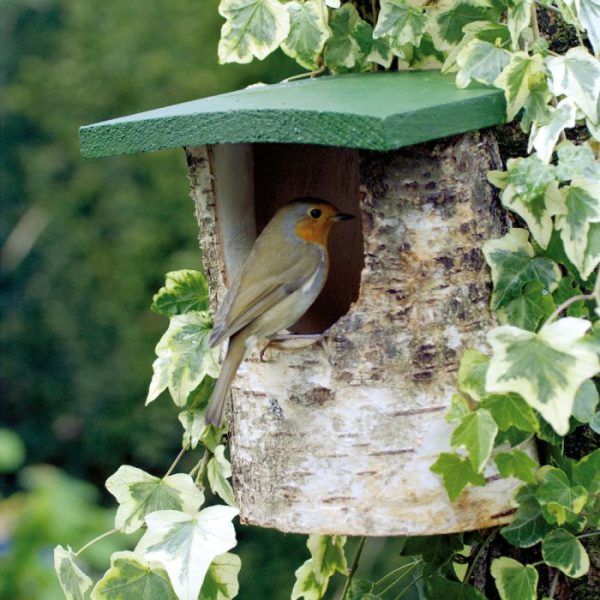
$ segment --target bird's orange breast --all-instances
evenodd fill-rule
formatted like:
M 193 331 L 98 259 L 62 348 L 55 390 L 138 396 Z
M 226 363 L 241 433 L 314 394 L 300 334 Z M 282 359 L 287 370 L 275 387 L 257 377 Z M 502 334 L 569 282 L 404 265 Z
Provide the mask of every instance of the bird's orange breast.
M 308 243 L 315 243 L 320 245 L 326 247 L 331 224 L 325 221 L 323 222 L 308 218 L 304 218 L 299 220 L 295 228 L 295 233 L 299 238 Z

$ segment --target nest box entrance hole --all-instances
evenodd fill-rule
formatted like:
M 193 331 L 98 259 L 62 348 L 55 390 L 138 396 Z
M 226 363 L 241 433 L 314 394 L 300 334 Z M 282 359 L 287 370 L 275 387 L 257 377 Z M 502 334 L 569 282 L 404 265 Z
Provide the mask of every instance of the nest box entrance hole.
M 322 333 L 347 312 L 359 295 L 361 272 L 364 265 L 364 256 L 359 197 L 359 155 L 356 149 L 297 144 L 266 144 L 213 145 L 211 156 L 219 236 L 226 270 L 227 286 L 235 278 L 256 237 L 267 224 L 280 206 L 298 197 L 317 197 L 331 202 L 342 212 L 354 214 L 356 219 L 334 226 L 329 242 L 330 258 L 330 272 L 323 291 L 307 313 L 290 329 L 297 333 Z

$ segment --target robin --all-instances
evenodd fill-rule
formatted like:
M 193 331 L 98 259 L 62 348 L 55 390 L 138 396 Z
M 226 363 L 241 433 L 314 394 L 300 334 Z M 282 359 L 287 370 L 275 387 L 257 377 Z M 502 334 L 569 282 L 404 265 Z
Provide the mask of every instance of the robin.
M 327 201 L 314 198 L 299 198 L 281 207 L 256 240 L 237 277 L 216 314 L 209 347 L 214 347 L 229 339 L 229 344 L 219 377 L 209 402 L 205 418 L 206 422 L 217 426 L 221 424 L 228 391 L 243 357 L 260 341 L 269 338 L 294 324 L 308 309 L 318 297 L 326 281 L 329 264 L 327 241 L 332 224 L 355 217 L 342 213 Z

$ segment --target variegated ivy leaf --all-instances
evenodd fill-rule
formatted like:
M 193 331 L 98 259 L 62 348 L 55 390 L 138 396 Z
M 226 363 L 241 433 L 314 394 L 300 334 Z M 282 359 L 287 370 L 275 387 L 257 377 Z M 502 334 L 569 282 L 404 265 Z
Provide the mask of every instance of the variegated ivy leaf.
M 169 317 L 178 314 L 182 314 L 191 311 L 202 311 L 208 309 L 208 286 L 205 275 L 199 271 L 189 270 L 180 270 L 167 273 L 165 285 L 154 295 L 151 310 Z
M 373 34 L 373 38 L 379 38 L 385 36 L 389 36 L 392 40 L 393 46 L 399 46 L 409 43 L 418 46 L 425 31 L 427 22 L 427 18 L 422 8 L 412 5 L 406 0 L 381 0 L 381 7 L 378 19 Z
M 512 47 L 513 50 L 518 50 L 521 33 L 528 27 L 531 21 L 531 7 L 533 3 L 533 0 L 508 0 L 507 25 L 510 32 Z
M 536 600 L 537 596 L 537 588 L 539 576 L 537 570 L 532 565 L 525 565 L 513 559 L 506 557 L 500 557 L 492 561 L 491 569 L 491 573 L 495 581 L 496 587 L 499 593 L 501 600 Z
M 90 600 L 122 600 L 128 598 L 139 600 L 177 600 L 166 571 L 159 567 L 152 567 L 141 557 L 131 551 L 114 552 L 111 557 L 111 567 L 93 589 Z
M 191 476 L 182 473 L 168 476 L 162 479 L 153 476 L 140 469 L 123 464 L 106 482 L 106 488 L 117 500 L 119 504 L 115 519 L 115 527 L 126 533 L 130 533 L 138 529 L 143 523 L 146 515 L 159 510 L 178 510 L 194 515 L 205 501 L 202 492 L 195 486 Z
M 373 40 L 370 51 L 366 58 L 367 62 L 376 63 L 387 69 L 390 67 L 394 57 L 389 36 L 382 36 Z
M 65 549 L 60 545 L 54 548 L 54 567 L 61 587 L 67 600 L 84 600 L 87 596 L 87 592 L 92 585 L 92 580 L 74 563 L 75 555 L 70 548 Z
M 215 558 L 211 564 L 208 570 L 201 589 L 199 600 L 231 600 L 237 596 L 239 589 L 238 576 L 241 566 L 241 561 L 239 557 L 231 553 L 226 553 Z
M 571 98 L 565 98 L 554 108 L 549 108 L 549 115 L 547 120 L 542 125 L 535 121 L 532 123 L 529 140 L 528 151 L 529 153 L 534 147 L 540 159 L 546 163 L 550 161 L 555 145 L 560 135 L 565 128 L 570 128 L 575 126 L 576 112 L 576 108 Z
M 476 38 L 467 44 L 458 54 L 456 58 L 458 69 L 456 80 L 457 87 L 464 88 L 468 86 L 472 79 L 491 86 L 502 71 L 510 61 L 510 53 L 503 49 L 497 47 L 493 44 Z
M 512 54 L 510 62 L 496 79 L 494 85 L 504 90 L 507 106 L 507 118 L 510 122 L 524 105 L 530 93 L 530 80 L 535 80 L 536 75 L 543 75 L 543 59 L 541 55 L 537 54 L 530 56 L 526 53 L 521 51 Z
M 295 581 L 291 596 L 291 600 L 297 600 L 302 598 L 305 600 L 321 600 L 327 591 L 328 580 L 317 580 L 312 567 L 312 559 L 308 559 L 295 572 Z
M 528 283 L 535 280 L 542 282 L 546 291 L 551 292 L 555 290 L 561 277 L 560 269 L 554 261 L 544 257 L 534 257 L 534 250 L 528 240 L 528 231 L 524 229 L 514 228 L 501 238 L 485 242 L 483 246 L 483 252 L 487 262 L 490 266 L 494 288 L 492 295 L 491 304 L 493 311 L 508 304 L 511 300 L 519 295 L 523 287 Z
M 565 0 L 566 4 L 571 7 L 575 5 L 577 16 L 581 24 L 586 31 L 593 48 L 596 55 L 600 54 L 600 0 Z
M 323 535 L 311 534 L 307 541 L 307 546 L 311 554 L 312 560 L 312 568 L 315 574 L 318 579 L 329 579 L 336 571 L 343 574 L 347 574 L 347 563 L 344 548 L 346 541 L 346 537 L 338 535 L 329 536 Z
M 594 123 L 598 123 L 600 117 L 599 113 L 600 93 L 600 62 L 582 47 L 571 48 L 564 56 L 546 57 L 546 64 L 551 76 L 549 83 L 550 89 L 556 96 L 565 95 L 573 100 L 585 115 Z
M 204 435 L 207 427 L 204 416 L 208 403 L 216 382 L 213 378 L 206 376 L 197 388 L 190 393 L 187 399 L 185 409 L 178 414 L 178 418 L 184 429 L 183 440 L 183 446 L 190 446 L 193 450 Z
M 496 436 L 498 432 L 498 428 L 496 423 L 488 411 L 484 409 L 479 409 L 463 417 L 460 423 L 453 433 L 451 439 L 451 446 L 456 447 L 463 446 L 467 451 L 471 465 L 477 473 L 481 473 L 490 458 Z
M 205 311 L 199 311 L 171 317 L 169 327 L 156 346 L 156 353 L 158 357 L 153 364 L 154 373 L 149 389 L 146 404 L 150 403 L 168 387 L 171 396 L 176 405 L 181 406 L 185 405 L 188 395 L 198 386 L 205 376 L 217 377 L 219 372 L 218 359 L 218 351 L 209 347 L 209 340 L 212 324 L 211 315 Z
M 569 577 L 573 578 L 577 578 L 582 576 L 588 572 L 590 565 L 588 554 L 579 540 L 570 532 L 562 528 L 558 528 L 549 533 L 544 539 L 542 543 L 542 555 L 546 564 L 559 569 Z
M 568 317 L 542 327 L 538 334 L 510 326 L 503 326 L 493 329 L 488 335 L 488 341 L 492 347 L 493 353 L 486 377 L 486 389 L 490 392 L 514 392 L 519 394 L 548 421 L 559 435 L 567 434 L 575 395 L 582 382 L 598 373 L 600 366 L 599 358 L 582 340 L 590 325 L 589 321 Z
M 357 28 L 361 20 L 356 8 L 351 4 L 344 4 L 343 6 L 332 13 L 330 20 L 330 27 L 333 35 L 326 42 L 324 53 L 325 64 L 334 71 L 344 68 L 351 69 L 356 65 L 362 55 L 360 47 L 356 37 Z
M 221 30 L 221 36 L 218 48 L 219 63 L 237 62 L 242 63 L 248 63 L 255 57 L 262 60 L 272 52 L 287 38 L 290 28 L 290 21 L 288 12 L 282 3 L 277 0 L 221 0 L 219 7 L 219 12 L 226 20 Z
M 538 473 L 539 485 L 536 492 L 536 498 L 542 507 L 545 518 L 549 522 L 561 525 L 567 522 L 573 522 L 577 519 L 577 515 L 584 509 L 588 498 L 588 491 L 581 485 L 572 485 L 566 473 L 561 469 L 546 465 L 540 469 Z
M 480 402 L 485 394 L 485 378 L 490 358 L 478 350 L 468 349 L 462 354 L 457 377 L 458 386 L 459 390 L 471 397 L 475 401 Z
M 214 449 L 214 454 L 208 463 L 207 468 L 207 475 L 212 492 L 218 495 L 230 506 L 236 506 L 233 490 L 228 480 L 232 474 L 231 465 L 224 455 L 225 448 L 222 444 Z
M 332 35 L 327 20 L 327 11 L 323 9 L 322 0 L 308 0 L 302 3 L 295 1 L 289 2 L 285 5 L 290 17 L 290 33 L 281 45 L 282 50 L 289 56 L 293 58 L 302 66 L 308 69 L 314 69 L 318 67 L 318 60 L 326 41 Z
M 221 555 L 236 545 L 235 531 L 231 521 L 238 513 L 237 509 L 224 506 L 211 506 L 194 515 L 190 515 L 178 511 L 166 510 L 154 512 L 146 517 L 148 529 L 136 547 L 135 552 L 143 556 L 147 561 L 160 563 L 168 573 L 174 590 L 179 600 L 197 600 L 201 588 L 209 566 L 215 557 Z
M 333 8 L 340 8 L 341 2 L 341 0 L 325 0 L 325 3 L 328 7 Z
M 563 141 L 558 146 L 556 150 L 558 159 L 558 163 L 556 169 L 556 175 L 562 181 L 568 181 L 583 178 L 592 181 L 600 180 L 600 161 L 596 160 L 594 153 L 590 146 L 587 144 L 576 145 L 569 141 Z
M 574 179 L 572 184 L 561 189 L 565 202 L 564 214 L 557 216 L 556 227 L 560 232 L 565 252 L 570 261 L 578 268 L 583 280 L 587 279 L 600 261 L 600 241 L 594 234 L 593 225 L 600 223 L 600 187 L 598 180 L 594 182 L 582 179 Z

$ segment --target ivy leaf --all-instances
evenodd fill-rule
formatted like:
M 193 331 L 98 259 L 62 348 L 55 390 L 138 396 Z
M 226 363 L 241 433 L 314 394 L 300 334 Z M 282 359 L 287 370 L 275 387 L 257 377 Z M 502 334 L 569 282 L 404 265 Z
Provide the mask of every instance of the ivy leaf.
M 576 485 L 583 486 L 588 492 L 590 497 L 597 496 L 600 494 L 600 449 L 596 449 L 590 454 L 579 460 L 573 467 L 573 480 Z
M 329 536 L 323 535 L 311 534 L 307 541 L 307 546 L 311 554 L 312 560 L 312 568 L 317 579 L 327 581 L 336 571 L 345 575 L 348 568 L 344 548 L 346 541 L 346 537 L 338 535 Z
M 497 310 L 519 295 L 523 286 L 531 281 L 537 280 L 543 283 L 546 291 L 551 292 L 556 288 L 561 277 L 558 265 L 548 258 L 540 257 L 534 257 L 534 250 L 528 240 L 528 230 L 515 228 L 511 230 L 501 238 L 484 242 L 483 251 L 487 262 L 490 266 L 494 288 L 491 301 L 491 310 Z
M 490 413 L 484 409 L 480 409 L 465 416 L 453 433 L 451 439 L 451 445 L 454 447 L 464 446 L 467 451 L 471 465 L 476 472 L 481 473 L 491 455 L 498 428 Z
M 351 69 L 357 64 L 361 56 L 361 50 L 356 37 L 356 31 L 361 19 L 354 5 L 350 4 L 345 4 L 341 7 L 333 12 L 330 19 L 330 24 L 332 35 L 326 42 L 324 54 L 325 64 L 334 71 L 338 71 L 341 67 Z
M 587 35 L 596 55 L 600 54 L 600 2 L 597 0 L 574 0 L 575 5 L 578 19 L 586 31 Z M 568 6 L 572 6 L 573 0 L 564 0 Z
M 455 554 L 464 548 L 463 536 L 460 533 L 452 535 L 416 536 L 407 537 L 401 553 L 402 556 L 415 556 L 419 555 L 426 564 L 434 569 L 438 569 L 453 559 Z
M 492 392 L 514 392 L 519 394 L 549 422 L 559 435 L 567 434 L 575 395 L 582 382 L 596 374 L 600 369 L 599 357 L 581 342 L 590 325 L 589 321 L 567 317 L 543 327 L 538 334 L 510 326 L 497 327 L 488 334 L 488 341 L 494 350 L 486 378 L 486 389 Z
M 470 483 L 474 485 L 485 486 L 485 478 L 473 469 L 468 458 L 464 458 L 452 453 L 441 453 L 436 461 L 430 468 L 431 471 L 441 476 L 450 500 L 454 502 L 466 486 Z
M 167 572 L 179 600 L 197 600 L 201 587 L 210 564 L 215 557 L 224 553 L 236 545 L 235 531 L 231 521 L 238 513 L 237 509 L 224 506 L 211 506 L 194 515 L 189 515 L 178 511 L 164 510 L 147 515 L 146 520 L 148 528 L 136 547 L 135 552 L 141 555 L 150 562 L 155 561 L 163 565 Z
M 486 600 L 484 596 L 476 589 L 470 585 L 450 580 L 438 574 L 434 574 L 427 579 L 425 587 L 426 593 L 426 598 L 452 600 Z
M 516 547 L 530 547 L 541 541 L 550 528 L 543 515 L 542 508 L 535 497 L 535 486 L 526 486 L 518 491 L 516 497 L 518 504 L 518 509 L 512 522 L 501 530 L 502 536 L 512 545 Z
M 185 409 L 178 414 L 178 419 L 184 428 L 183 441 L 183 446 L 189 446 L 194 450 L 200 440 L 204 438 L 208 427 L 205 422 L 204 415 L 212 392 L 217 380 L 209 376 L 205 376 L 197 388 L 190 393 L 187 399 Z
M 327 40 L 332 34 L 327 21 L 327 11 L 323 9 L 322 0 L 308 0 L 302 3 L 295 1 L 284 4 L 290 16 L 290 28 L 288 36 L 281 45 L 282 50 L 289 56 L 293 58 L 302 66 L 308 69 L 316 69 L 318 65 L 318 59 Z
M 456 63 L 458 67 L 456 82 L 458 88 L 466 88 L 470 83 L 472 79 L 487 85 L 492 85 L 496 79 L 510 61 L 510 53 L 504 49 L 496 47 L 494 44 L 475 38 L 468 43 L 456 56 Z
M 303 598 L 306 600 L 321 600 L 327 591 L 328 580 L 322 581 L 317 580 L 315 573 L 312 567 L 312 559 L 308 559 L 304 564 L 295 571 L 296 580 L 291 595 L 291 600 L 296 600 Z
M 600 95 L 600 62 L 586 51 L 582 46 L 570 49 L 564 56 L 546 57 L 546 64 L 551 76 L 549 83 L 550 90 L 557 96 L 565 95 L 573 100 L 585 115 L 594 123 L 598 123 L 599 119 L 598 106 L 598 99 Z
M 490 358 L 483 353 L 472 349 L 467 349 L 462 355 L 457 376 L 458 386 L 460 390 L 475 400 L 479 402 L 485 394 L 485 379 Z
M 216 378 L 219 372 L 218 359 L 218 350 L 209 348 L 209 341 L 212 323 L 210 315 L 207 311 L 188 313 L 171 317 L 169 327 L 156 346 L 156 353 L 158 357 L 153 364 L 154 373 L 149 389 L 146 404 L 152 402 L 167 386 L 176 405 L 181 406 L 185 405 L 188 395 L 199 385 L 206 375 Z
M 583 294 L 579 286 L 572 275 L 567 275 L 561 279 L 558 287 L 553 294 L 556 306 L 563 303 L 574 296 Z M 589 316 L 589 312 L 583 300 L 572 303 L 568 308 L 566 312 L 567 316 L 586 318 Z
M 334 8 L 340 8 L 341 2 L 341 0 L 325 0 L 325 4 L 329 7 Z
M 550 522 L 557 522 L 560 526 L 566 521 L 571 522 L 575 520 L 575 516 L 581 512 L 585 506 L 588 496 L 587 491 L 582 485 L 572 486 L 565 472 L 555 467 L 549 466 L 543 466 L 538 475 L 540 483 L 536 492 L 536 497 L 541 506 L 545 508 L 545 515 L 550 518 Z
M 151 309 L 155 312 L 169 317 L 178 314 L 183 314 L 192 311 L 203 311 L 208 309 L 208 286 L 205 275 L 199 271 L 189 270 L 180 270 L 167 273 L 165 284 L 154 296 Z
M 539 422 L 534 412 L 528 404 L 517 394 L 510 393 L 506 394 L 491 394 L 487 396 L 482 400 L 481 407 L 487 409 L 491 414 L 500 430 L 507 431 L 511 428 L 514 427 L 526 432 L 535 432 L 539 430 Z
M 532 484 L 536 483 L 536 478 L 535 473 L 539 465 L 523 451 L 517 449 L 510 452 L 499 453 L 494 456 L 494 460 L 501 476 L 505 478 L 512 476 Z
M 512 300 L 502 309 L 498 313 L 501 323 L 506 323 L 530 331 L 536 331 L 541 323 L 552 314 L 556 307 L 552 295 L 546 292 L 543 283 L 539 281 L 531 281 L 523 288 L 518 296 Z
M 285 7 L 277 0 L 221 0 L 218 13 L 226 19 L 221 31 L 221 36 L 218 48 L 218 57 L 221 64 L 230 62 L 249 63 L 255 57 L 262 60 L 272 52 L 287 38 L 290 28 L 290 22 L 289 15 Z
M 427 19 L 422 8 L 412 5 L 406 0 L 381 0 L 381 7 L 376 26 L 373 33 L 373 37 L 377 39 L 384 36 L 389 36 L 392 40 L 392 45 L 399 46 L 409 43 L 418 46 L 426 29 Z
M 579 271 L 583 279 L 587 279 L 600 261 L 600 243 L 594 243 L 590 233 L 593 223 L 600 223 L 600 187 L 597 182 L 592 182 L 581 179 L 575 179 L 572 184 L 561 189 L 565 202 L 564 214 L 557 216 L 556 227 L 560 231 L 564 249 L 569 259 Z
M 236 503 L 232 487 L 228 479 L 232 474 L 231 465 L 224 455 L 225 447 L 221 445 L 215 448 L 213 456 L 208 463 L 207 468 L 207 475 L 212 492 L 217 494 L 228 504 L 235 507 Z
M 464 396 L 460 394 L 454 394 L 451 398 L 451 402 L 450 407 L 445 417 L 446 422 L 450 423 L 460 419 L 466 415 L 469 414 L 470 410 L 469 404 Z
M 114 552 L 111 557 L 111 567 L 97 584 L 92 591 L 91 600 L 122 600 L 126 598 L 134 598 L 138 600 L 177 600 L 166 571 L 159 567 L 152 567 L 143 559 L 131 551 Z
M 374 39 L 369 53 L 366 58 L 367 62 L 377 63 L 386 69 L 389 69 L 394 57 L 392 50 L 390 38 L 386 36 L 381 36 L 381 37 Z
M 589 423 L 594 417 L 599 400 L 599 396 L 597 388 L 592 380 L 586 380 L 581 385 L 576 394 L 573 409 L 573 417 L 581 423 Z
M 538 574 L 535 568 L 530 565 L 524 565 L 513 559 L 506 557 L 500 557 L 492 561 L 491 569 L 491 573 L 495 581 L 496 587 L 502 600 L 536 600 L 537 596 Z
M 530 152 L 534 147 L 541 160 L 547 163 L 550 161 L 554 147 L 564 129 L 574 127 L 576 118 L 576 108 L 574 103 L 571 98 L 565 98 L 554 108 L 549 108 L 549 115 L 547 119 L 542 125 L 534 121 L 531 128 L 528 150 Z
M 463 36 L 463 28 L 471 23 L 488 20 L 491 5 L 485 0 L 455 0 L 448 9 L 440 12 L 435 15 L 431 24 L 432 28 L 432 34 L 436 47 L 442 50 L 447 50 L 453 45 L 458 44 L 461 40 Z
M 75 555 L 69 547 L 66 549 L 59 545 L 54 548 L 54 567 L 61 587 L 67 600 L 84 600 L 87 596 L 87 592 L 92 585 L 92 581 L 75 563 Z
M 558 163 L 556 169 L 556 175 L 562 181 L 569 181 L 582 178 L 594 181 L 600 179 L 600 162 L 596 160 L 593 151 L 589 145 L 576 145 L 569 141 L 563 141 L 556 149 L 558 159 Z
M 531 20 L 531 7 L 533 3 L 533 0 L 508 0 L 507 5 L 507 25 L 510 33 L 513 50 L 519 50 L 519 40 L 522 33 L 529 25 Z
M 146 515 L 159 510 L 179 510 L 189 514 L 194 514 L 204 502 L 204 497 L 201 491 L 197 488 L 189 475 L 180 473 L 168 476 L 163 479 L 153 476 L 138 468 L 126 465 L 122 465 L 106 482 L 106 488 L 117 500 L 119 504 L 115 519 L 115 527 L 126 533 L 130 533 L 137 530 L 143 523 Z
M 206 574 L 198 600 L 231 600 L 237 596 L 239 590 L 238 575 L 241 568 L 241 561 L 239 557 L 231 553 L 226 553 L 215 558 L 211 564 Z
M 510 122 L 524 105 L 530 93 L 530 80 L 535 80 L 536 76 L 543 75 L 543 59 L 541 55 L 537 54 L 530 56 L 525 52 L 519 51 L 512 54 L 510 62 L 496 79 L 494 85 L 504 90 L 507 106 L 507 118 Z
M 569 577 L 574 578 L 580 577 L 587 573 L 590 565 L 589 558 L 582 544 L 573 534 L 562 528 L 558 528 L 549 533 L 544 539 L 542 543 L 542 555 L 546 564 L 559 569 Z

